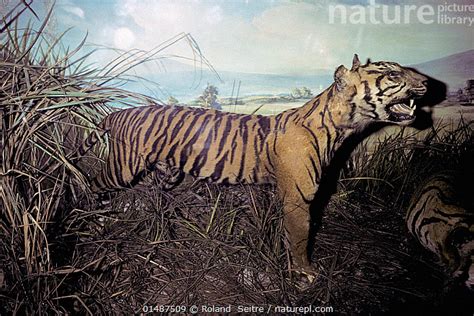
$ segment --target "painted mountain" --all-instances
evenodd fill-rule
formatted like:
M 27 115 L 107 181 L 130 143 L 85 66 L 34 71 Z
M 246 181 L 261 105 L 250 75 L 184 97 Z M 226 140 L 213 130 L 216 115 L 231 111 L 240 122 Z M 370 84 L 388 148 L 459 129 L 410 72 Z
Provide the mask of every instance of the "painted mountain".
M 288 94 L 294 88 L 299 88 L 305 86 L 311 89 L 315 95 L 333 82 L 333 75 L 331 70 L 321 70 L 311 75 L 261 74 L 219 71 L 218 74 L 204 67 L 195 67 L 172 60 L 164 60 L 161 65 L 161 71 L 146 77 L 152 81 L 159 83 L 158 87 L 142 82 L 127 84 L 127 88 L 153 96 L 165 101 L 172 95 L 182 102 L 187 102 L 197 98 L 208 84 L 212 84 L 218 88 L 220 96 L 228 97 L 233 96 L 269 95 Z M 467 79 L 474 78 L 474 49 L 411 66 L 426 74 L 446 83 L 452 91 L 464 86 Z
M 424 73 L 448 84 L 449 90 L 454 91 L 465 86 L 466 80 L 470 79 L 474 79 L 474 50 L 467 51 L 451 55 L 438 59 L 414 65 L 411 66 L 423 73 Z

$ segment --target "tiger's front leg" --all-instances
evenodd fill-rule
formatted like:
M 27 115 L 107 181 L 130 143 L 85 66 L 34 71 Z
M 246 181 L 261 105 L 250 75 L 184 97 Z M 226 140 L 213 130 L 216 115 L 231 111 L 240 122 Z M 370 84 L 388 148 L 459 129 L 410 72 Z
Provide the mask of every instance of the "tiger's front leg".
M 309 258 L 308 247 L 310 226 L 311 222 L 310 209 L 310 205 L 316 193 L 317 186 L 314 180 L 314 175 L 310 175 L 304 161 L 299 163 L 299 166 L 280 166 L 278 172 L 279 176 L 278 187 L 279 193 L 284 205 L 284 225 L 288 236 L 293 262 L 297 269 L 302 271 L 311 273 L 313 270 Z

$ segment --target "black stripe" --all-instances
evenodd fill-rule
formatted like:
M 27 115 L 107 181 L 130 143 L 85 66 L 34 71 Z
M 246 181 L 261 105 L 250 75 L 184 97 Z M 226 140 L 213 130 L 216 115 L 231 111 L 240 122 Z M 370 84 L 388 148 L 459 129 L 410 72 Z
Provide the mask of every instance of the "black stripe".
M 438 215 L 445 216 L 443 217 L 450 218 L 455 218 L 468 219 L 469 217 L 469 215 L 465 213 L 459 213 L 451 214 L 444 212 L 438 208 L 437 208 L 433 211 Z M 450 205 L 450 206 L 458 208 L 461 208 L 456 205 Z
M 167 121 L 167 125 L 170 126 L 172 121 L 175 119 L 177 113 L 181 111 L 181 108 L 179 107 L 170 107 L 171 111 L 168 117 Z
M 247 123 L 251 118 L 251 116 L 245 116 L 240 119 L 240 130 L 242 133 L 242 156 L 239 158 L 241 159 L 238 173 L 237 177 L 237 181 L 241 181 L 243 177 L 243 173 L 245 165 L 245 161 L 247 153 L 247 149 L 249 144 L 248 141 L 249 132 L 248 128 Z
M 275 167 L 270 156 L 270 151 L 268 142 L 265 142 L 265 147 L 266 157 L 269 164 L 273 171 L 274 169 L 275 171 Z
M 199 134 L 200 131 L 205 131 L 210 120 L 212 116 L 212 114 L 210 115 L 206 115 L 203 120 L 203 122 L 198 131 L 195 131 L 195 132 L 191 139 L 185 144 L 184 144 L 180 157 L 179 164 L 184 167 L 188 158 L 192 151 L 192 147 L 196 142 L 200 135 Z
M 380 74 L 384 73 L 383 71 L 373 70 L 367 70 L 366 73 L 369 74 Z
M 227 119 L 225 127 L 223 133 L 222 137 L 221 137 L 218 149 L 218 153 L 222 152 L 222 151 L 227 139 L 231 132 L 232 122 L 232 116 L 229 115 L 225 117 Z
M 168 144 L 168 133 L 169 125 L 167 125 L 164 130 L 164 132 L 162 136 L 158 138 L 157 137 L 157 141 L 162 141 L 160 148 L 156 151 L 155 150 L 156 159 L 161 160 L 160 158 L 162 153 L 167 146 Z M 157 145 L 156 141 L 153 145 Z
M 149 155 L 146 160 L 153 164 L 154 163 L 155 163 L 158 158 L 157 152 L 157 148 L 158 144 L 162 139 L 163 132 L 162 128 L 164 124 L 166 114 L 162 114 L 164 115 L 160 115 L 160 121 L 158 125 L 157 129 L 152 138 L 153 142 Z M 155 155 L 154 159 L 151 159 L 152 155 Z M 159 137 L 158 134 L 161 133 Z
M 199 118 L 204 114 L 194 111 L 192 113 L 194 117 L 189 125 L 186 130 L 180 138 L 181 143 L 184 143 L 188 138 L 191 134 L 191 133 L 196 126 L 196 123 Z
M 393 93 L 391 94 L 386 95 L 390 97 L 398 93 L 405 88 L 406 84 L 404 81 L 403 84 L 400 85 L 400 89 L 399 89 Z
M 214 131 L 214 139 L 216 139 L 217 141 L 218 133 L 222 120 L 222 116 L 223 116 L 222 112 L 217 112 L 215 116 Z
M 135 156 L 134 163 L 135 165 L 134 172 L 132 173 L 134 177 L 138 175 L 141 172 L 140 167 L 140 159 L 142 158 L 142 154 L 139 150 L 139 141 L 140 141 L 139 137 L 140 135 L 138 130 L 137 133 L 135 140 L 135 148 L 133 152 L 133 153 Z
M 310 109 L 303 117 L 303 119 L 307 119 L 308 117 L 312 115 L 312 114 L 318 107 L 320 103 L 320 99 L 318 97 L 318 99 L 314 101 Z
M 265 141 L 267 135 L 264 134 L 261 128 L 261 127 L 258 126 L 254 132 L 253 137 L 254 135 L 254 146 L 255 146 L 254 150 L 256 155 L 258 155 L 261 153 L 262 153 L 264 147 Z M 258 147 L 257 145 L 258 143 Z
M 418 228 L 419 231 L 421 231 L 424 226 L 429 225 L 434 223 L 438 223 L 443 222 L 441 223 L 447 224 L 449 223 L 448 220 L 442 218 L 434 217 L 430 217 L 428 218 L 424 218 L 421 222 Z
M 383 79 L 387 76 L 382 75 L 378 77 L 377 77 L 375 81 L 375 85 L 378 90 L 380 91 L 381 89 L 381 83 L 382 79 Z
M 376 106 L 376 104 L 370 101 L 372 101 L 371 91 L 369 85 L 367 81 L 363 81 L 364 85 L 364 96 L 363 100 L 375 110 Z
M 413 218 L 411 225 L 411 231 L 416 235 L 418 235 L 416 223 L 421 215 L 424 211 L 428 202 L 429 202 L 429 199 L 426 199 L 423 203 L 423 204 L 420 208 L 414 209 L 410 211 L 410 215 L 413 211 L 417 211 L 416 212 L 415 216 L 411 217 Z M 416 206 L 418 204 L 415 204 L 415 208 Z
M 331 138 L 330 131 L 328 127 L 325 123 L 325 113 L 327 112 L 328 102 L 329 104 L 329 99 L 327 99 L 325 104 L 324 109 L 321 113 L 320 111 L 321 119 L 321 127 L 319 128 L 325 129 L 326 133 L 326 152 L 325 154 L 328 162 L 331 158 L 332 145 L 331 147 Z
M 227 161 L 228 156 L 228 152 L 226 152 L 223 156 L 218 162 L 215 167 L 214 171 L 210 178 L 215 182 L 219 181 L 222 175 L 225 165 Z
M 315 175 L 315 181 L 318 185 L 320 181 L 320 178 L 319 171 L 318 171 L 316 163 L 311 155 L 309 155 L 310 162 L 313 168 Z
M 379 117 L 377 113 L 375 111 L 371 111 L 365 110 L 365 113 L 363 112 L 360 113 L 361 116 L 367 117 L 371 119 L 375 119 L 374 120 L 378 118 Z M 370 115 L 371 114 L 373 115 Z
M 321 159 L 319 143 L 318 139 L 314 133 L 311 129 L 304 125 L 303 124 L 303 128 L 305 128 L 310 134 L 313 138 L 314 142 L 311 142 L 312 145 L 315 150 L 320 166 L 322 163 L 322 159 Z
M 305 167 L 307 171 L 307 173 L 309 177 L 310 178 L 313 185 L 314 187 L 316 184 L 316 183 L 313 172 L 312 171 L 308 166 L 305 166 Z
M 273 148 L 273 152 L 276 153 L 277 153 L 276 148 L 276 144 L 278 137 L 279 133 L 281 132 L 280 129 L 280 121 L 282 117 L 282 113 L 281 113 L 275 116 L 275 125 L 274 129 L 276 130 L 272 131 L 275 133 L 274 137 Z
M 132 124 L 139 120 L 135 116 L 131 115 L 131 111 L 127 111 L 120 112 L 120 120 L 117 120 L 114 124 L 113 132 L 112 137 L 114 137 L 114 141 L 118 143 L 124 144 L 127 136 L 132 127 Z
M 175 142 L 170 148 L 168 151 L 168 152 L 165 159 L 172 159 L 174 163 L 174 155 L 176 152 L 177 147 L 178 149 L 179 143 L 180 142 Z
M 178 121 L 173 128 L 173 130 L 171 136 L 171 140 L 174 140 L 178 134 L 178 133 L 182 132 L 182 128 L 184 124 L 188 117 L 189 116 L 192 114 L 190 111 L 186 111 L 188 112 L 183 113 L 181 117 Z M 178 141 L 179 143 L 179 138 Z
M 147 119 L 149 114 L 153 109 L 152 107 L 147 107 L 149 108 L 145 108 L 141 111 L 137 111 L 136 116 L 137 117 L 139 117 L 141 114 L 141 117 L 135 121 L 131 128 L 132 132 L 139 126 L 143 125 L 143 124 L 146 120 Z M 127 124 L 127 122 L 122 122 L 125 124 Z
M 144 136 L 144 143 L 148 141 L 150 137 L 150 135 L 155 126 L 157 121 L 161 115 L 162 110 L 163 112 L 163 107 L 159 107 L 153 114 L 154 116 L 152 121 L 145 133 Z
M 237 145 L 236 139 L 238 135 L 238 131 L 236 130 L 233 137 L 231 144 L 231 152 L 230 163 L 233 164 L 235 156 L 235 152 Z
M 259 183 L 258 173 L 257 171 L 257 167 L 253 168 L 252 174 L 252 177 L 251 181 L 254 183 Z
M 266 117 L 259 116 L 257 121 L 258 125 L 257 127 L 257 131 L 260 141 L 259 153 L 261 153 L 262 152 L 267 139 L 268 139 L 268 135 L 270 134 L 270 118 Z
M 257 119 L 258 124 L 264 134 L 267 135 L 270 133 L 270 118 L 268 117 L 259 115 Z
M 444 201 L 445 204 L 455 204 L 455 200 L 452 198 L 446 195 L 444 191 L 437 185 L 429 185 L 425 186 L 419 195 L 420 197 L 428 193 L 429 195 L 429 191 L 436 191 L 437 194 L 442 201 Z
M 289 110 L 283 113 L 285 113 L 286 114 L 282 124 L 283 128 L 286 129 L 287 124 L 291 117 L 299 115 L 298 114 L 298 109 L 292 109 L 294 110 Z
M 109 156 L 108 163 L 106 163 L 110 166 L 106 168 L 107 173 L 107 177 L 115 183 L 122 187 L 123 187 L 125 183 L 123 179 L 122 166 L 126 166 L 125 160 L 121 157 L 122 153 L 119 147 L 115 143 L 111 149 L 114 152 L 109 152 Z M 112 174 L 112 166 L 115 172 Z
M 399 86 L 398 84 L 390 86 L 389 86 L 382 90 L 379 90 L 378 94 L 377 92 L 377 96 L 381 96 L 387 91 L 391 89 L 395 88 Z
M 209 128 L 208 134 L 204 143 L 204 146 L 195 159 L 192 167 L 190 171 L 190 174 L 195 176 L 199 176 L 201 170 L 207 161 L 207 157 L 208 155 L 213 136 L 213 132 L 212 128 Z
M 295 185 L 297 189 L 297 190 L 301 196 L 302 200 L 307 204 L 310 204 L 311 202 L 311 200 L 307 199 L 298 185 L 298 184 L 295 183 Z

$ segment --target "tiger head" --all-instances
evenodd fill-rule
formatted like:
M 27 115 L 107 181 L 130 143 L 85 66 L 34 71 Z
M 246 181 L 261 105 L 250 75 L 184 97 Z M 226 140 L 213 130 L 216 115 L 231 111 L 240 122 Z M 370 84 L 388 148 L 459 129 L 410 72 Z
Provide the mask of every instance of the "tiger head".
M 405 68 L 394 62 L 373 62 L 367 61 L 366 65 L 361 65 L 357 55 L 354 55 L 352 67 L 349 71 L 342 65 L 338 67 L 334 75 L 336 91 L 349 101 L 350 107 L 349 120 L 355 123 L 361 124 L 377 121 L 394 123 L 400 125 L 407 125 L 411 123 L 415 120 L 415 99 L 421 98 L 427 92 L 427 86 L 428 78 L 410 69 Z

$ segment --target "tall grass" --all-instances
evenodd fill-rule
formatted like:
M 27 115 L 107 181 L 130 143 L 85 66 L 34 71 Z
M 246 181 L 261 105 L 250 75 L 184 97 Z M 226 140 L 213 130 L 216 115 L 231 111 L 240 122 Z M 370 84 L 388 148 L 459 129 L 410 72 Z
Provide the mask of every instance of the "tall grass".
M 383 200 L 388 196 L 395 197 L 389 201 L 390 205 L 397 208 L 404 207 L 419 184 L 434 173 L 444 170 L 453 170 L 464 175 L 461 180 L 467 180 L 469 176 L 473 176 L 474 146 L 474 121 L 467 121 L 462 117 L 455 121 L 440 121 L 426 131 L 420 131 L 403 127 L 397 132 L 377 139 L 371 138 L 358 147 L 352 156 L 348 164 L 349 168 L 345 169 L 340 182 L 342 190 L 346 192 L 363 192 Z

